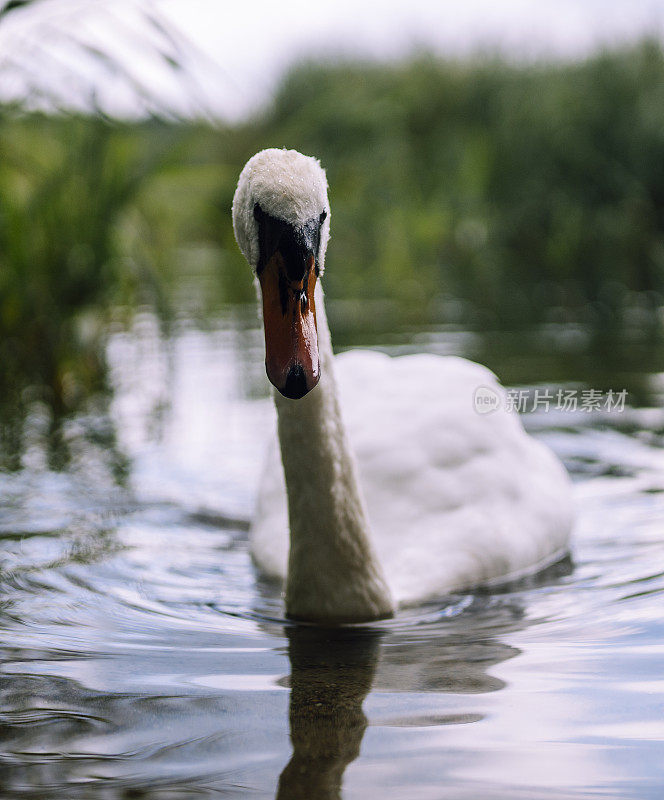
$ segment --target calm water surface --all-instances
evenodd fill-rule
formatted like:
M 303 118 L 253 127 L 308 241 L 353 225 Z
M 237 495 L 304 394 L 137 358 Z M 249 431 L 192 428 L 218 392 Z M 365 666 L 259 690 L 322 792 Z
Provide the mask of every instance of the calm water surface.
M 414 800 L 453 798 L 661 798 L 664 791 L 664 431 L 664 377 L 650 368 L 591 363 L 601 388 L 630 386 L 630 404 L 623 413 L 541 411 L 525 416 L 526 425 L 562 457 L 575 480 L 578 516 L 572 559 L 537 579 L 490 593 L 453 595 L 425 607 L 403 611 L 392 621 L 330 632 L 286 623 L 278 588 L 259 580 L 248 554 L 246 532 L 272 412 L 262 365 L 262 345 L 253 318 L 236 310 L 203 331 L 183 321 L 166 340 L 149 314 L 139 315 L 131 330 L 112 333 L 108 348 L 113 396 L 64 423 L 60 438 L 70 457 L 66 470 L 48 469 L 49 410 L 34 402 L 22 423 L 20 471 L 0 473 L 0 641 L 2 656 L 0 795 L 4 798 L 394 798 Z M 536 379 L 542 386 L 584 388 L 565 367 L 582 332 L 567 329 L 501 339 L 439 328 L 392 338 L 388 351 L 426 350 L 484 358 L 513 385 Z M 126 480 L 118 480 L 118 464 L 127 462 Z M 539 371 L 521 375 L 531 359 Z

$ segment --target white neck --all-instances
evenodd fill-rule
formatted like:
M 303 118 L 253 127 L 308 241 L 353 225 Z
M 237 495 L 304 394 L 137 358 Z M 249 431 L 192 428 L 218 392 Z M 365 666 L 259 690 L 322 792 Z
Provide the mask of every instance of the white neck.
M 304 620 L 335 622 L 359 622 L 390 616 L 395 608 L 371 543 L 370 527 L 357 477 L 357 469 L 344 428 L 338 399 L 330 334 L 326 318 L 322 288 L 319 280 L 315 297 L 321 377 L 318 385 L 302 399 L 290 400 L 275 392 L 280 444 L 287 489 L 290 531 L 290 548 L 286 594 L 287 615 Z

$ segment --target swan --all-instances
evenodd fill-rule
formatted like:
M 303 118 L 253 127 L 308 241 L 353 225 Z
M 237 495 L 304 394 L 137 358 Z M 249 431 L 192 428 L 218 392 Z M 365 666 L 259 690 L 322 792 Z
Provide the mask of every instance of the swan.
M 417 604 L 456 591 L 518 578 L 555 562 L 567 553 L 573 513 L 569 477 L 560 462 L 544 445 L 526 434 L 517 415 L 505 409 L 505 392 L 489 369 L 464 359 L 423 354 L 392 358 L 379 352 L 357 350 L 334 357 L 325 311 L 322 281 L 331 220 L 326 175 L 318 160 L 293 150 L 267 149 L 255 154 L 241 170 L 231 212 L 236 240 L 254 273 L 264 325 L 267 375 L 274 388 L 278 433 L 266 461 L 249 536 L 254 561 L 265 576 L 285 581 L 286 614 L 293 619 L 326 624 L 361 622 L 391 617 L 398 606 Z M 494 398 L 490 413 L 477 413 L 474 397 Z

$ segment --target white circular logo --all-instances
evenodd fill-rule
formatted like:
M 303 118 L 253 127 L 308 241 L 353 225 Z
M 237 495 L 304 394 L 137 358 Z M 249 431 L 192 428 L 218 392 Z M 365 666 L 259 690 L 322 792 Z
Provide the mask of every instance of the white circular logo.
M 501 405 L 501 398 L 499 393 L 493 388 L 486 386 L 480 386 L 475 389 L 473 396 L 473 406 L 476 413 L 484 415 L 492 413 L 499 409 Z

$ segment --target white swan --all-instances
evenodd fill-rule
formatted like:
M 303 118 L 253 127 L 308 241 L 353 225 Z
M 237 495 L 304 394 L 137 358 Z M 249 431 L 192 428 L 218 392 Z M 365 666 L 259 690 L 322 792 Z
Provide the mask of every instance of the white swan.
M 260 285 L 265 333 L 267 375 L 274 385 L 281 459 L 276 442 L 267 460 L 250 535 L 253 557 L 264 574 L 286 580 L 286 610 L 290 617 L 320 622 L 366 621 L 392 615 L 397 604 L 412 604 L 453 591 L 521 576 L 554 562 L 566 553 L 572 516 L 569 480 L 561 464 L 543 445 L 525 434 L 517 415 L 502 408 L 482 415 L 474 409 L 474 392 L 495 393 L 504 401 L 505 393 L 488 369 L 460 358 L 419 355 L 395 358 L 371 351 L 354 351 L 334 358 L 325 313 L 321 283 L 330 222 L 326 176 L 318 161 L 292 150 L 267 149 L 252 157 L 242 171 L 232 205 L 235 236 Z

